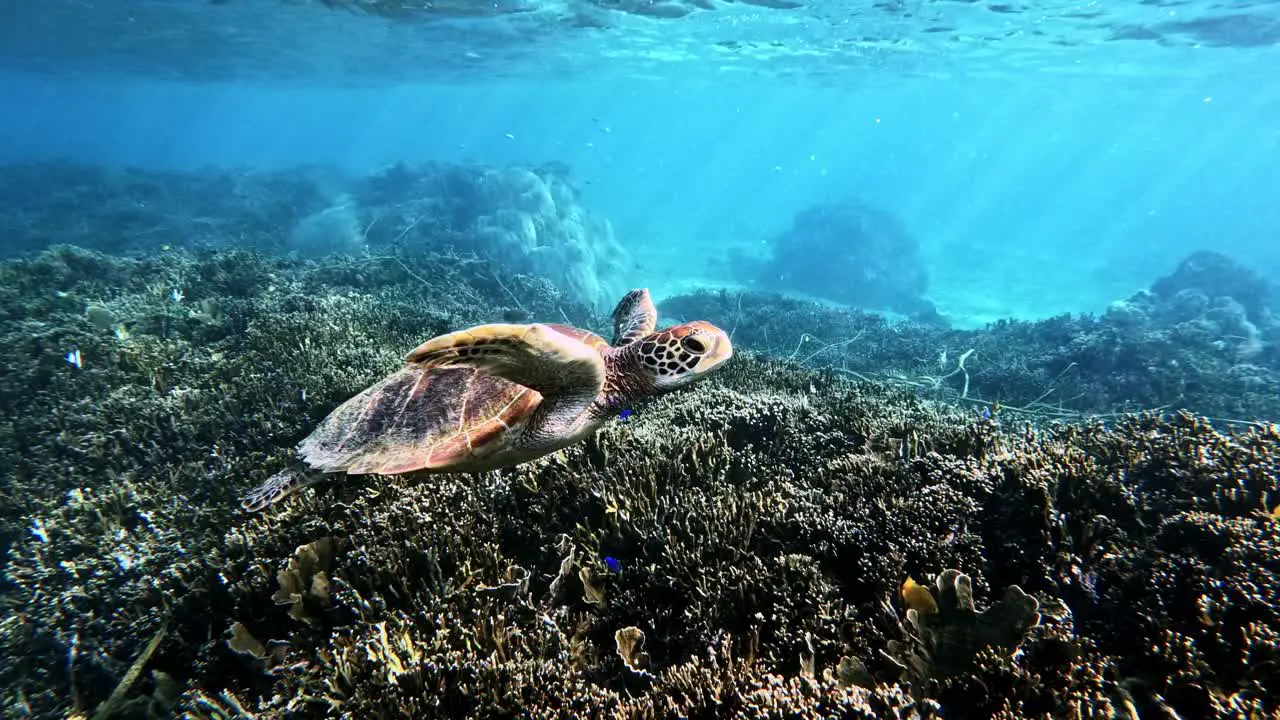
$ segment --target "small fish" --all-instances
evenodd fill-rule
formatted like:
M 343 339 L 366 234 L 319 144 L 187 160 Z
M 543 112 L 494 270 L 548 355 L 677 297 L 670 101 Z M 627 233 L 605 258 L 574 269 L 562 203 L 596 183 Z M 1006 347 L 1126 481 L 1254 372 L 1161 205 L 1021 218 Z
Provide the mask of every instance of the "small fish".
M 604 562 L 609 571 L 616 573 L 620 572 L 622 568 L 621 562 L 617 558 L 610 556 L 604 557 Z
M 633 413 L 632 409 L 628 408 L 623 410 L 619 414 L 619 419 L 624 421 L 631 417 Z
M 938 612 L 938 606 L 931 592 L 925 587 L 919 584 L 912 578 L 908 576 L 901 589 L 901 596 L 907 607 L 914 610 L 921 616 L 931 615 Z
M 65 357 L 66 361 L 80 370 L 82 367 L 82 361 L 81 354 L 78 348 L 67 353 Z
M 170 294 L 172 301 L 176 304 L 180 304 L 183 300 L 185 296 L 183 290 L 176 288 L 172 288 Z
M 991 419 L 992 413 L 990 407 L 984 406 L 980 410 L 979 414 L 982 419 Z

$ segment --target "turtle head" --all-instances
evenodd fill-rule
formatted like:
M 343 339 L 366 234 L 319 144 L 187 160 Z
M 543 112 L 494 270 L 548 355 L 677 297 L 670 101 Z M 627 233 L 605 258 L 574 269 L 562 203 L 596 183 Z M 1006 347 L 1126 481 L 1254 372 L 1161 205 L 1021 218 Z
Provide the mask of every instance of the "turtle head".
M 732 344 L 727 334 L 718 327 L 703 321 L 695 321 L 652 332 L 636 340 L 631 346 L 639 366 L 636 370 L 651 380 L 653 389 L 660 393 L 686 386 L 705 376 L 731 358 L 733 354 Z

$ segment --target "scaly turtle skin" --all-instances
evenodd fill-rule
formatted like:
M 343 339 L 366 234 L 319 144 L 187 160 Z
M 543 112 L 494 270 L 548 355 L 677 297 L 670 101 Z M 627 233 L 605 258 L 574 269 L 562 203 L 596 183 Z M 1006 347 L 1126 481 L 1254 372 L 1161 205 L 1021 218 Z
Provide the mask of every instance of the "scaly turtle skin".
M 732 357 L 731 339 L 715 326 L 700 320 L 656 331 L 657 312 L 647 289 L 629 291 L 613 312 L 615 335 L 613 345 L 591 332 L 558 324 L 489 324 L 451 333 L 427 341 L 408 354 L 405 366 L 342 404 L 332 412 L 296 447 L 300 462 L 276 474 L 243 497 L 242 507 L 249 512 L 264 509 L 282 498 L 329 475 L 397 474 L 413 472 L 477 472 L 515 465 L 552 453 L 584 438 L 638 400 L 688 386 Z

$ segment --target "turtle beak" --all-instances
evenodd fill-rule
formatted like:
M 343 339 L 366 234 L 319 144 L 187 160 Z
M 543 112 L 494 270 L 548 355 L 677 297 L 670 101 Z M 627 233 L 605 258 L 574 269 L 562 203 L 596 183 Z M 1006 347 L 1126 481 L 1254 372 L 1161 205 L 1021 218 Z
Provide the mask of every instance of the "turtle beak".
M 714 370 L 732 357 L 733 353 L 732 343 L 727 334 L 715 325 L 702 321 L 696 321 L 684 326 L 684 336 L 681 341 L 686 343 L 685 348 L 690 350 L 690 344 L 702 351 L 698 356 L 696 362 L 689 371 L 694 378 L 700 377 Z
M 719 367 L 733 356 L 733 349 L 731 340 L 725 332 L 719 328 L 708 323 L 699 323 L 702 332 L 699 337 L 707 343 L 709 349 L 700 359 L 694 369 L 695 374 L 701 376 Z

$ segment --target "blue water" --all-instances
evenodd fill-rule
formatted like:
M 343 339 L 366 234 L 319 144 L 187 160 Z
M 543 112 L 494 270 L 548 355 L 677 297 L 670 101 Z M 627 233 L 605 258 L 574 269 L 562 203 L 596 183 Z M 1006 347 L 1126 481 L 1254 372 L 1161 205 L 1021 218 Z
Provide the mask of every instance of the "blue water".
M 365 172 L 399 161 L 563 162 L 574 171 L 586 206 L 607 218 L 636 259 L 616 286 L 648 285 L 660 296 L 700 285 L 735 285 L 720 266 L 727 247 L 758 251 L 808 206 L 856 195 L 895 214 L 917 239 L 931 279 L 927 296 L 957 325 L 974 325 L 1000 317 L 1040 318 L 1064 312 L 1095 312 L 1149 284 L 1193 250 L 1214 249 L 1280 278 L 1280 85 L 1266 80 L 1280 70 L 1280 26 L 1267 6 L 1232 13 L 1261 19 L 1208 36 L 1204 27 L 1173 33 L 1164 24 L 1198 10 L 1089 5 L 1163 32 L 1164 40 L 1108 40 L 1065 8 L 1013 16 L 943 3 L 843 30 L 839 13 L 753 8 L 738 3 L 662 21 L 611 12 L 615 28 L 589 31 L 518 24 L 546 12 L 440 22 L 431 17 L 391 20 L 298 5 L 274 17 L 269 4 L 140 3 L 146 14 L 131 18 L 67 1 L 20 11 L 36 29 L 3 31 L 7 49 L 0 56 L 0 162 L 51 158 L 156 168 L 279 167 L 326 162 Z M 65 25 L 40 25 L 35 13 L 73 17 L 79 11 L 95 19 L 64 38 Z M 752 37 L 753 52 L 727 50 L 714 39 Z M 926 14 L 946 11 L 953 33 L 933 32 Z M 766 53 L 772 41 L 787 48 L 784 60 Z M 862 46 L 849 51 L 847 37 L 865 38 Z
M 286 717 L 485 713 L 591 707 L 640 716 L 688 702 L 695 717 L 797 702 L 813 715 L 870 698 L 938 697 L 950 719 L 1073 708 L 1079 716 L 1276 716 L 1277 569 L 1280 486 L 1280 0 L 476 0 L 0 0 L 0 609 L 0 716 L 19 717 L 237 716 Z M 491 327 L 405 367 L 411 347 L 480 322 L 563 322 L 614 335 L 608 313 L 627 288 L 651 288 L 663 323 L 707 320 L 586 361 L 567 335 L 519 345 Z M 497 450 L 536 450 L 624 405 L 612 430 L 542 465 L 460 479 L 340 476 L 429 466 Z M 655 406 L 649 398 L 726 360 L 729 336 L 737 365 L 706 393 Z M 490 378 L 430 368 L 457 360 L 531 386 L 528 393 Z M 745 291 L 777 290 L 885 315 L 845 311 Z M 589 381 L 608 381 L 589 410 L 567 424 Z M 654 321 L 640 294 L 629 302 L 632 330 Z M 76 242 L 28 263 L 11 259 Z

